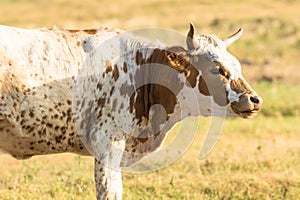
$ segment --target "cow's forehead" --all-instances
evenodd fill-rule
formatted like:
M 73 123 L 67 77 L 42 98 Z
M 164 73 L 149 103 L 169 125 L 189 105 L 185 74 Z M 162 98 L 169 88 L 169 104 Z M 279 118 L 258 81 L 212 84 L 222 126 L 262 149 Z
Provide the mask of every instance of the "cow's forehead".
M 201 34 L 199 35 L 195 35 L 195 39 L 199 41 L 199 48 L 195 50 L 199 53 L 207 51 L 211 49 L 219 49 L 226 50 L 226 46 L 222 40 L 216 36 L 211 34 Z
M 230 72 L 231 76 L 230 78 L 234 80 L 238 78 L 241 74 L 241 66 L 239 61 L 232 54 L 227 51 L 226 46 L 222 40 L 216 36 L 215 35 L 207 34 L 201 34 L 203 35 L 198 35 L 194 37 L 199 41 L 200 47 L 192 52 L 192 55 L 203 55 L 209 59 L 213 62 L 217 62 L 220 63 L 227 68 Z
M 222 64 L 226 69 L 230 71 L 231 76 L 230 78 L 231 80 L 235 80 L 239 78 L 241 75 L 241 66 L 239 61 L 231 54 L 226 50 L 223 52 L 216 52 L 219 53 L 216 57 L 216 59 L 212 59 L 212 61 L 216 61 Z

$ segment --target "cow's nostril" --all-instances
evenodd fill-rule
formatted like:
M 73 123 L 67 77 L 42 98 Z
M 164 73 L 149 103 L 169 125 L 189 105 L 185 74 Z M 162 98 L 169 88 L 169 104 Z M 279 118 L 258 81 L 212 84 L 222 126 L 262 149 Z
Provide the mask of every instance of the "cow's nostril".
M 260 102 L 259 98 L 257 97 L 250 97 L 251 102 L 256 103 L 254 104 L 259 104 Z

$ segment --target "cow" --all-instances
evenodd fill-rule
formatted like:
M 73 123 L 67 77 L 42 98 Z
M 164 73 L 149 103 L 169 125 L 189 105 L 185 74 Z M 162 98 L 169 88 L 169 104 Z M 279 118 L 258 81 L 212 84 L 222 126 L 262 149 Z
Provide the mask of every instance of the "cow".
M 54 154 L 68 152 L 95 157 L 95 169 L 94 174 L 97 199 L 122 199 L 122 185 L 121 168 L 131 166 L 161 147 L 169 131 L 174 124 L 189 116 L 227 116 L 247 118 L 253 118 L 261 108 L 263 101 L 243 78 L 239 61 L 227 51 L 227 47 L 241 37 L 242 29 L 224 40 L 210 34 L 195 35 L 195 27 L 191 23 L 186 39 L 186 48 L 179 45 L 170 46 L 129 34 L 119 29 L 105 28 L 82 30 L 34 29 L 30 30 L 0 25 L 0 151 L 7 153 L 17 159 L 26 159 L 36 155 Z

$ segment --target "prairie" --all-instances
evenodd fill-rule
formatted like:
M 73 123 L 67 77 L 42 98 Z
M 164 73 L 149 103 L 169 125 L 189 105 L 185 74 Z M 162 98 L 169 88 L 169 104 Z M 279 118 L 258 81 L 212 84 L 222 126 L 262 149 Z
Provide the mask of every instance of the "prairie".
M 229 50 L 241 61 L 244 76 L 264 99 L 263 110 L 252 120 L 226 118 L 221 137 L 213 151 L 204 160 L 199 157 L 200 147 L 207 132 L 211 118 L 188 118 L 184 122 L 191 125 L 200 122 L 195 141 L 185 154 L 174 163 L 158 171 L 142 174 L 124 173 L 123 179 L 124 189 L 123 199 L 299 199 L 300 193 L 300 75 L 299 70 L 300 46 L 300 1 L 292 0 L 247 0 L 243 1 L 233 0 L 224 1 L 192 0 L 181 1 L 177 0 L 128 1 L 66 0 L 1 0 L 0 5 L 0 24 L 27 28 L 50 27 L 56 26 L 61 29 L 88 28 L 96 28 L 102 26 L 110 26 L 128 30 L 146 27 L 158 27 L 172 29 L 186 35 L 190 21 L 195 25 L 198 33 L 213 33 L 223 38 L 228 36 L 242 26 L 245 34 Z M 0 154 L 0 199 L 93 199 L 95 195 L 93 179 L 93 158 L 69 154 L 38 156 L 22 161 L 18 161 L 5 154 Z M 191 133 L 188 129 L 183 131 L 189 137 Z

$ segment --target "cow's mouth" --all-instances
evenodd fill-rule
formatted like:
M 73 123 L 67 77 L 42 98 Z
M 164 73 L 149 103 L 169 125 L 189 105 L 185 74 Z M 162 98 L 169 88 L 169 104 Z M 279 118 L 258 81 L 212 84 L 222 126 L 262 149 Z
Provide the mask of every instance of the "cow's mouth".
M 239 113 L 241 117 L 246 118 L 252 118 L 257 114 L 258 110 L 259 109 L 252 109 L 254 110 L 243 111 Z
M 241 117 L 247 119 L 252 118 L 257 115 L 258 111 L 261 110 L 263 99 L 260 97 L 255 95 L 251 95 L 247 94 L 249 95 L 244 95 L 240 96 L 239 101 L 240 102 L 232 102 L 231 105 L 232 110 Z

